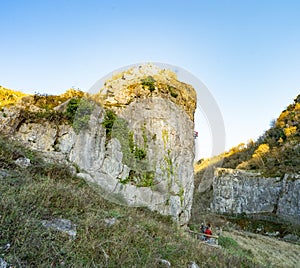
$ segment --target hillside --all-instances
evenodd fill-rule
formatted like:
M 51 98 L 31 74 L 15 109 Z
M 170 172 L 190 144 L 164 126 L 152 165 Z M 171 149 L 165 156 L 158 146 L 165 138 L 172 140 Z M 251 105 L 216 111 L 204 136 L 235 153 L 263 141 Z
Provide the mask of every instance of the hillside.
M 168 267 L 165 263 L 170 262 L 173 267 L 186 267 L 191 262 L 195 262 L 201 267 L 259 267 L 250 260 L 243 256 L 235 256 L 219 249 L 208 248 L 189 236 L 168 216 L 163 216 L 143 208 L 131 208 L 110 203 L 101 197 L 96 186 L 92 187 L 83 180 L 77 177 L 64 165 L 46 163 L 41 156 L 35 152 L 27 149 L 19 144 L 0 136 L 0 191 L 1 195 L 0 204 L 1 217 L 0 248 L 1 260 L 14 267 Z M 68 220 L 73 229 L 61 231 L 51 228 L 46 228 L 45 222 L 56 222 L 60 219 Z
M 22 92 L 9 89 L 5 88 L 1 86 L 0 87 L 0 109 L 1 109 L 6 106 L 13 105 L 19 100 L 25 96 L 27 96 L 27 94 L 23 93 Z
M 271 122 L 271 127 L 256 141 L 251 140 L 247 143 L 241 143 L 228 151 L 214 157 L 207 159 L 202 159 L 197 162 L 195 166 L 195 190 L 201 185 L 201 192 L 204 199 L 199 203 L 204 205 L 201 209 L 206 209 L 212 198 L 208 193 L 212 183 L 213 174 L 216 167 L 250 170 L 260 172 L 264 177 L 276 176 L 280 177 L 287 173 L 298 173 L 300 169 L 300 96 L 299 94 L 290 105 L 281 113 L 277 119 Z
M 271 122 L 271 127 L 256 141 L 250 141 L 246 144 L 242 143 L 226 152 L 212 158 L 200 160 L 195 166 L 195 189 L 191 222 L 198 222 L 217 207 L 218 211 L 227 211 L 224 216 L 243 230 L 254 232 L 263 225 L 265 232 L 278 232 L 278 236 L 282 238 L 291 233 L 299 237 L 300 233 L 299 224 L 299 205 L 297 201 L 299 197 L 300 147 L 300 95 L 298 95 L 293 102 L 281 113 L 277 119 Z M 230 213 L 236 214 L 228 217 Z
M 208 166 L 213 165 L 220 166 L 226 168 L 234 168 L 250 170 L 259 170 L 266 176 L 280 176 L 286 173 L 296 173 L 300 171 L 300 95 L 298 95 L 290 105 L 283 111 L 281 113 L 277 119 L 271 122 L 271 127 L 256 141 L 250 141 L 246 144 L 242 143 L 228 151 L 218 156 L 205 160 L 200 160 L 195 167 L 196 172 L 202 170 Z
M 300 96 L 299 94 L 289 106 L 281 113 L 277 119 L 271 122 L 270 128 L 256 141 L 250 141 L 246 144 L 242 143 L 226 152 L 209 159 L 201 159 L 195 166 L 195 188 L 191 221 L 191 225 L 207 221 L 217 223 L 220 219 L 235 227 L 230 233 L 226 233 L 229 237 L 235 239 L 240 247 L 253 252 L 259 253 L 257 258 L 267 260 L 286 259 L 284 266 L 297 267 L 300 261 L 296 259 L 298 248 L 292 246 L 288 251 L 295 256 L 288 260 L 280 253 L 287 250 L 277 244 L 282 239 L 289 239 L 293 236 L 293 242 L 299 244 L 300 240 L 299 205 L 299 183 L 300 161 Z M 278 238 L 270 244 L 266 244 L 270 234 Z M 254 233 L 260 233 L 265 237 L 259 236 Z M 217 211 L 223 215 L 214 215 Z M 235 230 L 242 231 L 237 235 Z
M 222 218 L 214 218 L 214 225 L 231 232 L 225 232 L 219 242 L 222 248 L 211 248 L 190 236 L 169 216 L 163 216 L 146 208 L 133 208 L 112 203 L 103 198 L 100 187 L 77 177 L 79 167 L 75 165 L 65 165 L 60 161 L 49 161 L 50 152 L 46 153 L 28 149 L 21 143 L 10 139 L 6 136 L 0 135 L 0 191 L 1 195 L 0 210 L 0 247 L 0 262 L 3 267 L 164 267 L 200 267 L 296 267 L 298 246 L 280 241 L 263 239 L 235 232 Z M 78 108 L 77 101 L 72 102 L 68 99 L 81 99 L 84 93 L 70 90 L 59 96 L 36 95 L 17 98 L 9 105 L 24 106 L 24 101 L 35 104 L 27 107 L 27 113 L 22 114 L 23 121 L 42 123 L 49 120 L 57 124 L 63 122 L 74 125 L 74 110 Z M 268 250 L 275 241 L 282 252 L 276 252 L 276 258 Z M 262 245 L 259 251 L 245 246 L 245 244 L 251 245 L 253 239 Z M 197 220 L 193 226 L 197 228 L 201 221 Z M 3 115 L 6 111 L 2 110 L 2 115 L 4 119 L 10 114 Z M 262 253 L 270 257 L 264 258 L 259 257 Z M 86 121 L 80 121 L 80 125 Z M 7 92 L 1 91 L 2 95 Z
M 0 191 L 1 195 L 0 208 L 1 213 L 0 222 L 1 229 L 0 238 L 0 250 L 2 267 L 198 267 L 234 267 L 295 267 L 300 246 L 290 244 L 272 239 L 264 239 L 260 236 L 246 235 L 240 232 L 236 232 L 224 222 L 218 225 L 231 232 L 225 232 L 220 240 L 221 248 L 212 248 L 200 243 L 181 229 L 170 217 L 161 215 L 144 208 L 131 208 L 106 201 L 99 193 L 97 186 L 93 187 L 74 175 L 65 165 L 47 163 L 37 152 L 26 149 L 22 145 L 0 136 Z M 70 221 L 64 228 L 46 228 L 45 222 L 54 222 L 59 220 Z M 275 242 L 277 251 L 273 249 L 272 255 L 269 250 Z M 253 243 L 259 243 L 260 247 L 257 252 Z
M 0 108 L 2 111 L 4 107 L 10 107 L 27 103 L 43 109 L 48 110 L 53 108 L 59 105 L 72 98 L 77 97 L 83 97 L 84 93 L 80 90 L 70 89 L 64 93 L 56 96 L 54 95 L 41 94 L 37 93 L 32 95 L 10 89 L 5 88 L 0 85 Z

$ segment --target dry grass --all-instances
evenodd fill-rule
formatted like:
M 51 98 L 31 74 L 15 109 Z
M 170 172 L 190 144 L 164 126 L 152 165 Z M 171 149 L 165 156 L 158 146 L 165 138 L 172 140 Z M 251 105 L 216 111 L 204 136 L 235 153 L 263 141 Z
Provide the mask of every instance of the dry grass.
M 300 246 L 289 243 L 273 238 L 251 233 L 240 232 L 235 230 L 231 232 L 223 232 L 223 236 L 232 238 L 238 243 L 240 247 L 252 253 L 254 257 L 254 261 L 263 264 L 268 264 L 272 267 L 299 268 L 300 266 Z
M 201 267 L 261 267 L 245 257 L 233 255 L 223 250 L 206 247 L 190 236 L 168 217 L 159 215 L 146 209 L 125 207 L 111 203 L 102 198 L 98 191 L 96 186 L 92 187 L 82 180 L 73 176 L 66 167 L 55 164 L 48 164 L 35 153 L 5 139 L 0 137 L 0 253 L 2 258 L 13 267 L 165 267 L 160 264 L 161 259 L 167 260 L 175 267 L 187 267 L 190 262 L 194 261 Z M 67 234 L 45 228 L 42 224 L 42 220 L 50 220 L 57 218 L 70 219 L 77 227 L 77 234 L 75 239 L 70 238 Z M 30 158 L 32 165 L 27 168 L 18 167 L 14 161 L 20 157 Z M 115 224 L 108 226 L 106 221 L 115 218 Z M 10 244 L 9 249 L 4 245 Z

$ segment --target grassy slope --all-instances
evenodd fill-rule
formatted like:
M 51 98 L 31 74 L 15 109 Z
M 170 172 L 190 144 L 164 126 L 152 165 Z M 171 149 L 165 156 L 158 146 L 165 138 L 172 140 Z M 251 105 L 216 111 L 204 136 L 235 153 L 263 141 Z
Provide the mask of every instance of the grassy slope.
M 254 255 L 254 259 L 259 262 L 269 263 L 272 267 L 286 267 L 284 268 L 293 267 L 299 267 L 300 261 L 300 245 L 295 245 L 272 238 L 252 233 L 237 231 L 232 231 L 230 232 L 224 232 L 223 235 L 237 242 L 238 249 L 233 247 L 233 250 L 241 250 L 250 251 Z
M 0 254 L 8 263 L 17 267 L 152 267 L 160 267 L 158 259 L 167 259 L 172 263 L 172 267 L 186 267 L 190 261 L 194 261 L 201 267 L 260 267 L 264 264 L 268 267 L 294 267 L 298 260 L 294 252 L 299 250 L 299 247 L 272 239 L 267 242 L 262 238 L 258 237 L 254 238 L 241 233 L 234 232 L 226 233 L 222 240 L 223 250 L 208 247 L 200 244 L 181 230 L 168 218 L 141 208 L 134 208 L 122 207 L 108 202 L 100 196 L 96 186 L 92 187 L 84 181 L 73 176 L 65 167 L 46 163 L 35 153 L 5 139 L 0 136 Z M 290 128 L 288 133 L 285 129 L 291 127 L 286 124 L 294 124 L 298 116 L 299 107 L 296 103 L 289 107 L 273 127 L 275 131 L 265 134 L 259 142 L 241 145 L 222 155 L 202 162 L 196 177 L 210 176 L 211 168 L 215 163 L 224 161 L 224 166 L 235 167 L 244 162 L 255 168 L 261 168 L 262 162 L 258 159 L 251 163 L 252 155 L 258 147 L 269 139 L 271 149 L 278 148 L 283 151 L 293 149 L 297 144 L 299 127 L 295 130 Z M 71 239 L 65 234 L 44 228 L 41 223 L 43 219 L 64 218 L 69 219 L 77 225 L 77 235 L 75 240 Z M 77 92 L 69 91 L 59 97 L 35 95 L 34 100 L 36 106 L 46 109 L 50 109 L 72 97 L 77 96 Z M 17 166 L 14 161 L 23 155 L 31 159 L 32 166 L 24 169 Z M 117 223 L 109 228 L 104 220 L 111 218 L 117 219 Z M 283 141 L 278 141 L 280 137 L 271 137 L 275 133 L 283 133 L 287 132 Z M 12 93 L 2 88 L 0 92 L 7 99 L 7 93 Z M 24 95 L 19 95 L 8 104 L 12 105 Z M 278 247 L 271 250 L 274 254 L 270 254 L 270 247 L 273 242 Z M 263 155 L 263 166 L 270 160 Z M 2 247 L 8 243 L 12 244 L 8 250 Z M 294 167 L 289 163 L 284 163 L 284 167 Z M 205 167 L 211 167 L 209 172 Z M 293 253 L 288 256 L 287 251 Z M 82 96 L 80 91 L 78 97 Z
M 65 167 L 54 164 L 48 164 L 35 153 L 1 137 L 0 144 L 0 248 L 1 258 L 15 267 L 160 267 L 157 259 L 167 259 L 172 263 L 172 267 L 186 267 L 190 261 L 195 261 L 201 267 L 257 267 L 248 259 L 242 256 L 234 256 L 224 251 L 204 246 L 181 230 L 168 218 L 142 208 L 129 208 L 110 203 L 102 198 L 99 194 L 96 186 L 92 187 L 84 181 L 73 176 Z M 66 234 L 44 228 L 41 223 L 43 219 L 63 218 L 71 220 L 77 227 L 77 237 L 72 239 Z M 25 168 L 18 167 L 14 161 L 20 157 L 26 157 L 31 160 L 32 166 Z M 117 218 L 117 223 L 108 227 L 104 219 Z M 8 249 L 2 247 L 8 243 L 12 246 Z

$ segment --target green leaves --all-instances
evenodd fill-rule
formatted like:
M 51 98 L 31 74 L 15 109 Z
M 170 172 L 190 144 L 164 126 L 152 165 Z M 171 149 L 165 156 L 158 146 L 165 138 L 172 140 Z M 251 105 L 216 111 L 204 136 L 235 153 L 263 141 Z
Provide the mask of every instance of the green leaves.
M 151 76 L 149 76 L 143 79 L 141 79 L 141 82 L 143 86 L 147 86 L 151 93 L 152 92 L 155 90 L 155 84 L 153 84 L 157 81 Z
M 74 130 L 77 135 L 82 129 L 83 129 L 87 128 L 90 117 L 91 114 L 94 108 L 94 103 L 86 99 L 80 98 L 74 98 L 69 101 L 65 114 L 67 118 L 73 125 Z

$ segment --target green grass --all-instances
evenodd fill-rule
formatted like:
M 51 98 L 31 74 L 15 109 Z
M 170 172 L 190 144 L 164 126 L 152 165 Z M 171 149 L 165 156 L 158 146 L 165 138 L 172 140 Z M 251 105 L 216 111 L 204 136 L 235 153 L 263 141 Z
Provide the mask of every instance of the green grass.
M 235 255 L 235 256 L 248 258 L 250 259 L 254 257 L 250 250 L 246 250 L 241 248 L 237 242 L 233 239 L 229 237 L 221 236 L 218 240 L 220 246 L 221 246 L 231 254 Z
M 279 232 L 278 237 L 282 238 L 288 234 L 292 234 L 300 237 L 300 225 L 296 223 L 291 223 L 287 221 L 286 222 L 282 219 L 271 213 L 263 213 L 252 215 L 252 216 L 256 218 L 251 218 L 251 215 L 243 214 L 237 215 L 222 215 L 225 219 L 237 225 L 241 230 L 249 232 L 256 233 L 258 229 L 262 229 L 264 233 L 265 232 L 272 233 Z
M 160 267 L 158 259 L 165 259 L 170 261 L 173 267 L 187 267 L 189 262 L 194 261 L 201 267 L 257 267 L 249 260 L 241 256 L 235 256 L 219 249 L 207 248 L 181 230 L 169 217 L 160 215 L 143 208 L 130 208 L 111 203 L 102 198 L 96 186 L 92 187 L 83 180 L 73 176 L 67 168 L 58 164 L 48 164 L 35 153 L 0 136 L 0 139 L 0 256 L 8 263 L 14 267 Z M 46 228 L 42 224 L 42 220 L 49 220 L 55 218 L 62 218 L 71 220 L 77 227 L 77 234 L 75 239 L 70 238 L 67 234 Z M 30 158 L 32 165 L 27 168 L 18 167 L 14 161 L 20 157 L 26 157 Z M 106 225 L 105 219 L 116 218 L 116 223 L 110 227 Z M 9 243 L 11 246 L 6 251 L 3 246 Z
M 144 86 L 149 87 L 147 88 L 151 91 L 149 92 L 153 92 L 155 89 L 155 84 L 156 80 L 151 76 L 149 76 L 143 79 L 141 79 L 141 83 L 143 87 Z

